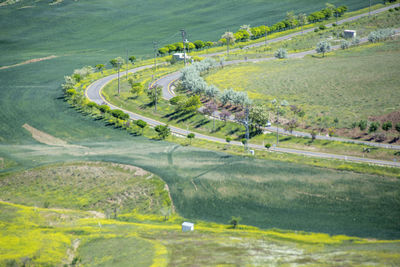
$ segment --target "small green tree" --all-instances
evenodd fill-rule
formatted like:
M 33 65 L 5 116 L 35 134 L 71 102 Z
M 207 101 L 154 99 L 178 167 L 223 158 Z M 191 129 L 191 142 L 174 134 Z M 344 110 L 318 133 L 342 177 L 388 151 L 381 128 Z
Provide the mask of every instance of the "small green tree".
M 235 42 L 235 38 L 233 33 L 231 32 L 226 32 L 221 36 L 221 40 L 222 39 L 226 40 L 227 48 L 227 53 L 229 56 L 229 50 L 231 42 L 233 44 Z
M 267 148 L 269 150 L 271 148 L 271 144 L 270 143 L 266 143 L 268 144 L 265 144 L 265 148 Z
M 313 129 L 311 133 L 311 142 L 314 142 L 315 138 L 316 140 L 317 132 Z
M 136 57 L 134 56 L 130 56 L 128 60 L 129 60 L 133 65 L 136 59 Z
M 274 56 L 279 59 L 282 59 L 287 58 L 287 50 L 283 48 L 279 48 L 275 53 Z
M 232 140 L 233 139 L 229 136 L 228 135 L 225 139 L 227 143 L 230 143 Z
M 189 138 L 190 144 L 190 146 L 192 142 L 193 141 L 191 140 L 195 138 L 195 134 L 193 133 L 189 133 L 187 136 L 188 140 Z
M 105 67 L 105 65 L 103 64 L 98 64 L 95 66 L 96 70 L 97 70 L 101 72 L 103 75 L 103 70 Z
M 131 89 L 131 93 L 137 97 L 142 93 L 144 88 L 143 89 L 143 85 L 139 82 L 135 82 L 131 77 L 128 81 L 129 85 L 130 83 Z
M 325 53 L 329 52 L 330 50 L 331 52 L 331 45 L 328 41 L 324 40 L 326 41 L 322 41 L 317 44 L 316 48 L 316 52 L 318 53 L 322 53 L 323 55 L 323 57 L 325 57 Z
M 230 221 L 228 222 L 232 225 L 233 229 L 236 229 L 238 227 L 240 220 L 241 222 L 241 217 L 238 217 L 232 216 Z
M 361 120 L 358 124 L 359 127 L 361 131 L 363 131 L 367 128 L 368 122 L 365 120 Z
M 143 134 L 144 129 L 147 125 L 147 122 L 146 122 L 142 120 L 137 120 L 135 123 L 137 126 L 141 128 L 141 134 Z
M 379 122 L 372 122 L 369 127 L 369 128 L 368 132 L 371 133 L 376 132 L 379 128 L 380 125 Z
M 155 130 L 157 133 L 160 139 L 164 140 L 165 138 L 169 136 L 171 132 L 169 127 L 167 126 L 169 125 L 157 125 L 155 128 Z
M 154 86 L 148 90 L 147 91 L 147 95 L 151 102 L 150 103 L 154 105 L 155 105 L 155 111 L 157 111 L 157 104 L 160 100 L 162 95 L 162 87 L 158 85 L 156 85 Z
M 388 131 L 393 128 L 392 122 L 388 121 L 386 123 L 385 121 L 382 125 L 382 129 L 386 131 Z

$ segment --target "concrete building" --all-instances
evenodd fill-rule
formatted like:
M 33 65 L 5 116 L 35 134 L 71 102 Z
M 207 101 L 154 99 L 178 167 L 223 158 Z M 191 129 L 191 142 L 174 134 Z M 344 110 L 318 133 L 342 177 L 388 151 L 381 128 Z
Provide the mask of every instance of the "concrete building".
M 349 39 L 355 39 L 356 37 L 356 31 L 354 30 L 344 30 L 344 38 Z
M 184 60 L 184 53 L 175 53 L 174 55 L 173 53 L 173 58 L 177 61 L 178 61 Z M 187 60 L 191 59 L 191 57 L 187 55 L 186 54 L 186 58 Z
M 183 232 L 194 231 L 194 223 L 187 222 L 183 222 L 185 223 L 182 223 L 182 230 Z

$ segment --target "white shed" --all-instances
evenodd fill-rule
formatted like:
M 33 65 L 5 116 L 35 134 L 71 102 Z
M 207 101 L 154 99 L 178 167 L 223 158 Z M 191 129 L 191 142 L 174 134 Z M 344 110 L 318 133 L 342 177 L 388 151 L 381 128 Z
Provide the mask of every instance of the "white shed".
M 182 231 L 185 232 L 190 231 L 194 231 L 194 223 L 187 222 L 183 222 L 182 225 Z
M 354 30 L 344 30 L 344 38 L 349 39 L 355 39 L 356 37 L 356 31 Z
M 173 53 L 173 58 L 178 61 L 184 60 L 185 56 L 184 53 L 175 53 L 174 55 Z M 191 59 L 191 57 L 187 55 L 186 56 L 187 61 L 189 59 Z

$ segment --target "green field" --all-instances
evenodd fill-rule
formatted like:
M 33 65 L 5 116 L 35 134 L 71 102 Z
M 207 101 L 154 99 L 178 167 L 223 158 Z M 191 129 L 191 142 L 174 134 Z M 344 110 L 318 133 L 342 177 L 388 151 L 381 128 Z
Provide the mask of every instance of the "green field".
M 186 219 L 173 212 L 166 221 L 164 216 L 151 210 L 135 209 L 120 209 L 117 218 L 108 219 L 103 205 L 95 206 L 75 206 L 76 199 L 88 198 L 86 184 L 93 184 L 91 180 L 94 176 L 100 181 L 106 178 L 108 183 L 118 186 L 122 181 L 135 180 L 135 188 L 147 193 L 149 198 L 138 198 L 135 204 L 140 207 L 151 201 L 157 202 L 159 193 L 165 193 L 165 184 L 156 177 L 132 166 L 93 162 L 74 163 L 51 165 L 2 176 L 0 182 L 8 189 L 0 192 L 0 199 L 6 198 L 11 202 L 0 201 L 0 265 L 11 266 L 50 266 L 82 264 L 84 266 L 126 266 L 133 263 L 137 266 L 185 266 L 189 264 L 214 266 L 220 264 L 264 266 L 271 264 L 306 264 L 327 265 L 392 264 L 397 265 L 400 261 L 398 251 L 400 244 L 398 240 L 374 240 L 342 235 L 331 236 L 327 234 L 298 231 L 276 230 L 262 230 L 239 223 L 238 229 L 232 229 L 227 220 L 220 224 L 190 219 L 195 222 L 195 231 L 190 233 L 181 233 L 180 224 Z M 311 211 L 316 202 L 327 201 L 334 207 L 338 201 L 346 201 L 353 211 L 352 219 L 361 221 L 370 220 L 367 214 L 360 216 L 364 205 L 377 205 L 382 209 L 381 214 L 393 212 L 394 207 L 385 200 L 393 196 L 389 187 L 397 187 L 392 181 L 386 180 L 377 185 L 376 178 L 364 177 L 361 188 L 364 194 L 377 189 L 382 191 L 376 192 L 374 197 L 367 200 L 362 194 L 348 198 L 347 194 L 342 197 L 339 192 L 351 190 L 348 182 L 337 180 L 321 183 L 308 178 L 309 186 L 302 188 L 299 181 L 274 181 L 273 174 L 268 181 L 252 172 L 252 180 L 259 185 L 264 184 L 268 188 L 263 195 L 263 201 L 268 199 L 271 210 L 267 213 L 258 214 L 268 220 L 273 217 L 273 206 L 279 205 L 284 206 L 288 201 L 295 209 L 298 202 L 307 201 Z M 222 187 L 212 181 L 208 189 L 213 188 L 226 197 L 230 187 L 241 188 L 235 185 L 235 178 L 228 178 Z M 50 207 L 40 207 L 36 204 L 41 195 L 53 194 L 53 199 L 63 197 L 66 201 L 59 202 L 53 201 Z M 84 189 L 69 195 L 65 185 L 54 189 L 54 182 L 64 183 L 57 179 L 61 174 L 65 182 Z M 101 195 L 97 188 L 92 193 L 100 203 L 106 203 L 116 196 L 111 194 Z M 324 188 L 332 187 L 332 183 L 336 186 L 335 196 L 331 193 L 325 196 L 319 195 Z M 256 191 L 261 189 L 254 188 L 245 198 L 261 196 Z M 38 185 L 31 185 L 31 192 L 25 191 L 24 184 L 32 184 L 34 180 L 38 180 Z M 200 183 L 195 180 L 200 191 L 204 191 L 207 180 Z M 203 205 L 210 213 L 219 211 L 209 205 Z M 157 181 L 158 188 L 149 188 L 149 182 Z M 380 205 L 379 201 L 384 199 L 390 208 Z M 200 196 L 192 188 L 186 193 Z M 239 183 L 245 187 L 252 187 L 251 183 Z M 287 223 L 296 223 L 296 219 L 287 219 Z M 314 184 L 315 191 L 307 192 Z M 181 188 L 195 184 L 185 183 Z M 32 178 L 25 182 L 21 177 Z M 284 212 L 288 214 L 294 211 L 290 209 Z M 278 192 L 284 195 L 275 198 Z M 14 204 L 13 201 L 29 205 Z M 127 218 L 135 219 L 126 223 Z M 244 205 L 242 209 L 252 209 Z M 108 186 L 103 189 L 114 188 Z M 20 195 L 25 196 L 22 201 Z
M 261 24 L 269 14 L 272 23 L 283 18 L 286 9 L 309 12 L 321 9 L 325 3 L 318 1 L 270 1 L 268 5 L 259 1 L 177 2 L 143 1 L 134 4 L 130 1 L 65 1 L 61 4 L 49 6 L 47 1 L 38 2 L 31 0 L 0 8 L 1 37 L 0 42 L 0 66 L 12 65 L 27 60 L 54 55 L 58 58 L 0 70 L 0 156 L 6 164 L 0 171 L 2 181 L 9 175 L 43 165 L 83 161 L 104 161 L 138 166 L 159 176 L 168 184 L 177 210 L 181 216 L 191 220 L 204 220 L 226 223 L 233 216 L 242 216 L 242 223 L 267 228 L 282 228 L 299 231 L 303 230 L 384 239 L 398 239 L 400 235 L 398 228 L 398 180 L 385 177 L 364 175 L 343 171 L 334 171 L 302 165 L 261 160 L 211 151 L 133 136 L 125 132 L 85 116 L 65 102 L 60 84 L 73 69 L 108 61 L 115 56 L 125 56 L 127 46 L 133 55 L 145 56 L 152 53 L 152 40 L 158 40 L 165 43 L 180 41 L 179 29 L 185 27 L 191 39 L 217 39 L 227 27 L 235 29 L 244 24 Z M 164 246 L 169 245 L 178 251 L 182 244 L 189 244 L 187 236 L 180 234 L 179 225 L 151 231 L 154 225 L 144 225 L 140 236 L 128 236 L 138 225 L 106 220 L 102 221 L 85 211 L 63 211 L 61 215 L 56 208 L 60 203 L 42 195 L 34 197 L 33 193 L 40 193 L 47 188 L 63 190 L 53 186 L 42 180 L 43 186 L 36 184 L 32 192 L 20 184 L 14 184 L 14 189 L 20 186 L 21 192 L 7 197 L 36 207 L 17 206 L 1 202 L 1 255 L 11 255 L 20 261 L 26 254 L 40 263 L 60 264 L 74 240 L 82 238 L 81 262 L 91 261 L 90 255 L 99 255 L 98 246 L 90 241 L 99 237 L 99 232 L 109 234 L 105 238 L 127 237 L 127 242 L 149 236 L 141 245 L 148 247 L 148 240 L 160 238 L 163 244 L 133 259 L 147 264 L 151 254 L 160 263 L 166 259 Z M 255 252 L 270 253 L 267 245 L 279 243 L 276 252 L 287 249 L 285 239 L 300 239 L 293 246 L 305 252 L 292 261 L 321 263 L 320 256 L 310 257 L 312 252 L 322 248 L 311 244 L 317 240 L 334 244 L 337 239 L 322 235 L 287 235 L 276 232 L 248 232 L 249 236 L 264 237 L 265 243 L 246 238 L 249 247 L 224 246 L 226 229 L 215 231 L 212 225 L 204 231 L 211 244 L 198 242 L 196 235 L 186 248 L 197 255 L 194 259 L 199 263 L 213 251 L 213 264 L 226 260 L 226 250 L 233 251 L 232 262 L 249 262 Z M 344 247 L 328 246 L 323 255 L 335 261 L 356 263 L 363 259 L 369 262 L 398 264 L 398 244 L 373 242 L 359 245 L 349 241 Z M 25 123 L 66 142 L 68 146 L 46 145 L 37 141 L 22 127 Z M 347 4 L 352 9 L 368 6 L 366 1 L 330 1 L 336 4 Z M 183 254 L 171 260 L 171 265 L 183 265 L 185 261 Z M 126 255 L 138 247 L 123 247 L 120 255 Z M 225 191 L 225 187 L 239 194 L 237 198 Z M 279 261 L 291 263 L 284 253 Z M 337 253 L 351 257 L 343 261 Z M 42 209 L 47 199 L 50 209 Z M 267 190 L 272 195 L 265 195 L 260 188 Z M 232 233 L 233 237 L 244 238 L 240 234 Z M 72 202 L 70 208 L 82 207 Z M 260 259 L 261 265 L 271 259 Z M 342 201 L 349 194 L 349 201 Z M 121 259 L 121 265 L 129 259 Z M 17 181 L 24 182 L 21 175 Z M 112 254 L 116 248 L 109 248 Z M 137 217 L 129 217 L 132 222 Z M 25 5 L 35 7 L 21 8 Z M 95 197 L 87 194 L 85 198 Z
M 309 57 L 302 59 L 267 62 L 255 64 L 251 63 L 226 67 L 206 77 L 207 82 L 222 88 L 234 88 L 238 90 L 247 90 L 250 96 L 262 102 L 269 101 L 275 98 L 280 99 L 286 99 L 290 104 L 302 107 L 306 113 L 304 120 L 305 125 L 320 125 L 317 121 L 319 117 L 327 117 L 330 122 L 328 127 L 332 127 L 334 118 L 339 118 L 339 127 L 349 127 L 351 123 L 373 116 L 383 115 L 400 109 L 400 97 L 397 89 L 400 82 L 399 76 L 400 40 L 390 42 L 366 45 L 344 51 L 337 51 L 331 54 L 327 58 Z

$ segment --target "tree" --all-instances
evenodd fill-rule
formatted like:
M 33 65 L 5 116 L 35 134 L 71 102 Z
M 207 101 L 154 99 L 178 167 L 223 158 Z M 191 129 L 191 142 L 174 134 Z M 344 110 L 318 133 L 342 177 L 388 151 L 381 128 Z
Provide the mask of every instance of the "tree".
M 227 53 L 229 56 L 229 49 L 230 43 L 234 43 L 235 42 L 235 38 L 233 33 L 231 32 L 225 32 L 221 37 L 221 38 L 226 40 L 227 44 Z
M 124 59 L 120 57 L 118 57 L 110 60 L 110 64 L 111 64 L 113 68 L 118 68 L 123 64 L 125 63 Z
M 147 95 L 151 102 L 151 104 L 155 105 L 155 111 L 157 111 L 157 104 L 160 100 L 162 95 L 162 87 L 158 85 L 154 85 L 153 87 L 148 90 L 147 91 Z
M 147 126 L 147 122 L 146 122 L 142 120 L 137 120 L 135 123 L 137 126 L 141 128 L 141 134 L 143 134 L 143 131 L 146 126 Z
M 193 42 L 189 42 L 187 43 L 186 44 L 186 50 L 189 52 L 194 49 L 196 48 L 195 44 L 191 43 Z
M 190 141 L 190 145 L 191 143 L 193 138 L 194 139 L 195 138 L 195 134 L 193 133 L 189 133 L 187 136 L 187 137 Z
M 135 56 L 130 56 L 128 60 L 133 64 L 135 63 L 133 62 L 137 59 L 136 58 Z
M 396 131 L 400 134 L 400 123 L 397 123 L 395 126 Z
M 368 131 L 370 132 L 368 133 L 376 132 L 379 128 L 380 125 L 379 122 L 372 122 L 369 127 Z
M 271 148 L 271 144 L 270 143 L 266 143 L 268 144 L 265 144 L 265 148 L 267 148 L 269 150 Z
M 232 140 L 233 139 L 229 136 L 227 136 L 225 140 L 226 140 L 227 143 L 230 143 Z
M 361 131 L 363 131 L 367 128 L 368 122 L 365 120 L 361 120 L 358 124 L 359 127 Z
M 388 121 L 382 124 L 382 129 L 386 131 L 388 131 L 393 128 L 392 122 Z
M 279 48 L 275 53 L 276 54 L 274 54 L 276 58 L 281 59 L 287 58 L 287 50 L 283 48 Z
M 130 83 L 131 89 L 131 93 L 137 96 L 138 96 L 142 93 L 143 89 L 143 85 L 141 83 L 137 82 L 135 82 L 131 77 L 128 81 L 129 85 Z
M 100 105 L 99 108 L 100 111 L 104 113 L 106 113 L 110 111 L 110 107 L 109 106 L 104 104 L 105 105 Z
M 200 98 L 198 95 L 193 95 L 185 101 L 184 100 L 183 106 L 180 107 L 180 109 L 184 111 L 186 113 L 194 112 L 195 111 L 200 107 L 201 107 L 201 103 Z
M 196 40 L 194 43 L 195 46 L 197 50 L 198 50 L 202 49 L 205 45 L 205 43 L 201 40 Z
M 228 222 L 231 224 L 234 229 L 236 229 L 238 227 L 240 220 L 241 222 L 241 217 L 238 217 L 232 216 L 230 221 Z
M 316 138 L 317 134 L 315 130 L 313 129 L 311 133 L 311 142 L 315 142 L 314 141 Z
M 324 40 L 326 41 L 322 41 L 317 44 L 316 48 L 316 52 L 318 53 L 322 53 L 324 58 L 325 54 L 325 53 L 329 52 L 331 49 L 331 45 L 328 41 Z
M 210 101 L 212 102 L 208 102 L 205 106 L 203 111 L 206 115 L 207 114 L 213 118 L 213 129 L 212 131 L 216 130 L 215 129 L 215 118 L 214 114 L 217 109 L 217 105 L 214 102 Z
M 219 117 L 220 115 L 220 117 L 224 122 L 226 126 L 226 124 L 227 119 L 231 116 L 231 114 L 227 109 L 226 111 L 225 109 L 221 111 Z
M 302 13 L 298 15 L 297 19 L 299 23 L 299 24 L 302 28 L 302 32 L 303 30 L 303 26 L 307 24 L 308 22 L 307 15 L 304 13 Z
M 208 99 L 217 100 L 215 99 L 219 96 L 220 92 L 219 89 L 215 86 L 214 85 L 210 85 L 208 86 L 207 86 L 205 90 L 205 95 L 210 98 Z
M 249 114 L 249 118 L 251 122 L 257 125 L 257 127 L 262 127 L 266 125 L 266 124 L 269 120 L 268 108 L 266 106 L 262 105 L 255 105 L 251 107 Z
M 97 70 L 101 72 L 103 75 L 103 70 L 105 67 L 105 65 L 103 64 L 98 64 L 95 66 L 96 70 Z
M 155 128 L 155 130 L 158 134 L 159 138 L 163 140 L 170 135 L 170 131 L 171 132 L 169 127 L 167 126 L 169 125 L 157 125 Z
M 129 118 L 129 114 L 123 112 L 122 110 L 115 109 L 111 111 L 111 115 L 115 117 L 116 118 L 123 120 L 127 120 Z
M 161 55 L 167 54 L 169 51 L 170 50 L 166 47 L 163 47 L 158 49 L 158 53 Z
M 206 43 L 205 41 L 205 47 L 207 47 L 208 48 L 213 46 L 215 44 L 211 41 L 207 41 Z

